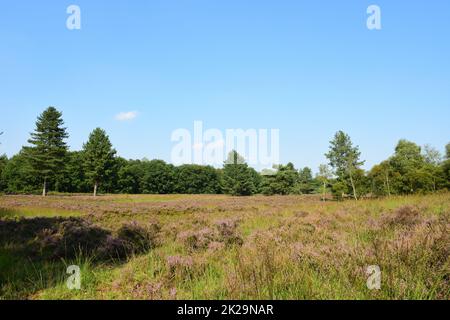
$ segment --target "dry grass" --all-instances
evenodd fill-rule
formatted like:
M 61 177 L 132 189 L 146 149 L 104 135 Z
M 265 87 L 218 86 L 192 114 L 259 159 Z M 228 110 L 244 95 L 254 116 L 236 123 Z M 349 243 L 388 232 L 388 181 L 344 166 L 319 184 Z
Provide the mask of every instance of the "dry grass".
M 286 196 L 237 198 L 224 196 L 106 196 L 95 199 L 85 196 L 54 196 L 46 198 L 23 196 L 0 197 L 0 212 L 18 212 L 33 209 L 39 217 L 45 212 L 76 212 L 79 219 L 120 239 L 134 243 L 132 254 L 124 261 L 96 261 L 85 255 L 72 260 L 34 260 L 27 256 L 11 257 L 15 245 L 3 240 L 0 244 L 0 296 L 5 298 L 66 299 L 448 299 L 450 295 L 450 193 L 437 195 L 403 197 L 355 202 L 321 202 L 317 197 Z M 69 291 L 64 285 L 66 265 L 78 263 L 82 268 L 82 291 Z M 366 267 L 377 264 L 382 269 L 382 289 L 373 291 L 367 288 Z M 46 235 L 37 226 L 35 237 Z M 26 219 L 34 219 L 32 214 L 26 214 Z

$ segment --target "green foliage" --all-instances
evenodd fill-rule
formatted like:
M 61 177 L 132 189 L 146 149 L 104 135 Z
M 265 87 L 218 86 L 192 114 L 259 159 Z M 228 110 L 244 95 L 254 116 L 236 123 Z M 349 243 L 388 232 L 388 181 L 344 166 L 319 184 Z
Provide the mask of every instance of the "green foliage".
M 243 159 L 236 151 L 232 151 L 229 155 L 227 161 L 225 161 L 223 172 L 222 185 L 224 193 L 229 194 L 235 196 L 249 196 L 255 193 L 256 189 L 254 178 L 254 173 L 248 166 Z
M 389 161 L 385 161 L 377 165 L 375 165 L 369 173 L 368 176 L 372 183 L 371 190 L 372 193 L 377 196 L 390 196 L 393 192 L 392 185 L 392 181 L 394 181 L 393 172 L 392 168 L 390 165 Z
M 425 145 L 424 148 L 424 158 L 425 162 L 432 165 L 437 166 L 441 163 L 442 159 L 442 155 L 441 154 L 438 150 L 433 147 L 429 145 Z
M 333 195 L 336 200 L 341 201 L 343 200 L 345 195 L 348 191 L 348 186 L 344 182 L 337 180 L 332 184 L 332 189 L 331 187 L 332 193 Z
M 340 130 L 335 135 L 334 139 L 330 143 L 330 149 L 326 156 L 329 160 L 335 174 L 342 183 L 347 183 L 347 187 L 345 189 L 345 193 L 352 193 L 356 200 L 357 198 L 357 187 L 354 178 L 355 173 L 364 163 L 364 161 L 360 161 L 361 154 L 358 147 L 354 147 L 352 142 L 349 136 Z
M 121 193 L 136 194 L 142 194 L 141 184 L 141 180 L 144 175 L 145 169 L 143 163 L 139 160 L 130 160 L 128 161 L 122 158 L 118 158 L 119 165 L 118 176 L 118 185 L 116 190 Z
M 176 168 L 175 171 L 175 178 L 176 182 L 175 189 L 176 193 L 183 194 L 217 194 L 221 192 L 220 184 L 219 175 L 218 171 L 214 168 L 210 166 L 190 165 L 183 165 Z
M 174 179 L 174 166 L 167 163 L 161 160 L 154 160 L 150 161 L 146 160 L 143 162 L 144 174 L 142 178 L 141 183 L 142 192 L 146 194 L 168 194 L 173 193 L 175 180 Z
M 421 147 L 414 143 L 406 140 L 400 140 L 395 150 L 394 156 L 390 158 L 390 164 L 395 174 L 395 179 L 394 184 L 396 193 L 403 194 L 413 193 L 425 187 L 427 183 L 426 178 L 426 172 L 424 171 L 425 159 L 421 153 Z
M 337 132 L 331 142 L 329 151 L 326 155 L 333 170 L 326 165 L 321 165 L 315 179 L 310 168 L 306 167 L 297 171 L 292 163 L 276 166 L 271 170 L 264 170 L 260 173 L 247 165 L 242 157 L 235 151 L 231 152 L 222 170 L 210 166 L 192 165 L 187 164 L 177 167 L 160 160 L 128 160 L 118 157 L 105 131 L 97 127 L 91 134 L 82 151 L 68 151 L 65 140 L 68 136 L 61 113 L 53 107 L 49 107 L 38 117 L 35 130 L 31 135 L 29 142 L 31 146 L 25 147 L 16 155 L 9 159 L 5 156 L 0 156 L 0 192 L 9 193 L 37 193 L 43 182 L 44 186 L 43 195 L 49 186 L 58 192 L 73 193 L 87 193 L 94 187 L 94 195 L 99 186 L 102 192 L 136 194 L 148 193 L 153 194 L 212 194 L 251 195 L 261 193 L 268 195 L 280 195 L 321 193 L 324 200 L 330 188 L 335 198 L 340 199 L 351 195 L 356 199 L 367 196 L 389 196 L 406 194 L 435 192 L 450 187 L 450 142 L 446 147 L 446 152 L 444 157 L 434 148 L 428 145 L 423 148 L 412 142 L 405 140 L 400 140 L 392 156 L 366 172 L 361 167 L 364 162 L 360 160 L 360 149 L 354 146 L 349 136 L 341 131 Z
M 277 170 L 275 174 L 271 175 L 264 176 L 263 185 L 262 191 L 266 195 L 272 195 L 276 194 L 281 195 L 286 195 L 291 194 L 296 192 L 296 188 L 299 182 L 299 175 L 297 171 L 292 163 L 288 163 L 286 166 L 281 165 L 277 166 Z
M 328 191 L 328 187 L 330 183 L 330 181 L 332 177 L 332 173 L 329 167 L 325 164 L 321 164 L 319 167 L 319 172 L 316 179 L 320 185 L 320 191 L 322 195 L 322 200 L 324 200 L 325 202 L 326 195 Z
M 90 183 L 94 185 L 94 195 L 96 195 L 97 188 L 102 182 L 106 182 L 111 176 L 115 167 L 115 158 L 116 152 L 112 147 L 112 145 L 105 131 L 99 128 L 97 128 L 90 134 L 88 142 L 83 145 L 83 152 L 85 173 Z
M 49 107 L 37 118 L 35 131 L 31 134 L 31 138 L 27 141 L 33 146 L 25 148 L 26 155 L 30 163 L 30 168 L 41 177 L 44 182 L 43 196 L 47 192 L 46 187 L 47 180 L 54 178 L 57 174 L 61 172 L 64 167 L 64 163 L 67 150 L 67 146 L 64 140 L 68 137 L 62 116 L 62 113 L 58 111 L 53 107 Z
M 84 164 L 84 156 L 83 152 L 79 151 L 68 151 L 66 158 L 66 164 L 64 169 L 60 175 L 56 179 L 55 185 L 55 189 L 57 192 L 74 193 L 80 192 L 85 193 L 89 192 L 91 188 L 90 183 L 86 176 Z
M 426 193 L 433 192 L 446 187 L 446 183 L 445 162 L 441 164 L 442 158 L 439 152 L 430 146 L 425 146 L 423 155 L 420 146 L 412 142 L 405 140 L 400 140 L 395 150 L 394 155 L 387 160 L 376 166 L 371 170 L 368 176 L 371 180 L 372 184 L 372 191 L 375 195 L 384 196 L 419 193 Z
M 4 190 L 7 193 L 35 193 L 39 190 L 41 181 L 40 177 L 36 173 L 31 167 L 30 163 L 26 154 L 24 150 L 21 150 L 18 154 L 9 159 L 6 164 L 2 171 L 1 179 Z
M 8 161 L 8 159 L 6 155 L 2 155 L 1 157 L 0 155 L 0 192 L 4 191 L 4 190 L 6 187 L 5 182 L 3 178 L 3 174 L 4 170 L 7 165 Z
M 313 178 L 313 174 L 311 168 L 307 167 L 304 168 L 299 170 L 298 182 L 297 183 L 295 187 L 295 193 L 302 194 L 312 194 L 318 187 L 319 181 Z
M 358 147 L 354 147 L 350 137 L 342 131 L 338 131 L 335 135 L 334 139 L 330 143 L 330 149 L 326 156 L 329 160 L 331 166 L 335 171 L 336 176 L 342 180 L 344 180 L 349 176 L 349 172 L 359 167 L 364 164 L 364 161 L 360 161 L 361 154 Z
M 443 187 L 450 188 L 450 143 L 446 145 L 446 160 L 443 162 L 442 167 L 442 176 L 444 180 L 443 185 Z

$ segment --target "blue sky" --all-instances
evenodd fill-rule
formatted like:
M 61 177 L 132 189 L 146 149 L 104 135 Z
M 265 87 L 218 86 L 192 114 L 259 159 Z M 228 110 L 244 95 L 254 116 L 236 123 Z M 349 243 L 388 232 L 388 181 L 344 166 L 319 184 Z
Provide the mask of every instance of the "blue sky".
M 403 137 L 422 145 L 428 143 L 442 150 L 450 138 L 450 1 L 386 1 L 214 0 L 157 0 L 109 1 L 95 0 L 49 1 L 16 1 L 2 2 L 0 10 L 0 131 L 6 131 L 1 138 L 0 152 L 12 156 L 25 144 L 37 115 L 50 105 L 62 110 L 70 135 L 69 144 L 72 150 L 80 149 L 92 129 L 99 126 L 107 131 L 120 155 L 129 158 L 157 158 L 169 160 L 172 147 L 171 134 L 177 128 L 193 129 L 193 121 L 202 120 L 206 128 L 280 129 L 281 161 L 314 168 L 324 162 L 329 140 L 337 130 L 345 130 L 359 146 L 368 168 L 392 154 L 396 142 Z M 366 8 L 372 4 L 380 5 L 382 15 L 382 30 L 372 32 L 366 28 Z M 71 3 L 81 7 L 81 30 L 68 30 L 66 9 Z M 118 121 L 115 117 L 119 112 L 138 111 L 137 117 L 129 121 Z

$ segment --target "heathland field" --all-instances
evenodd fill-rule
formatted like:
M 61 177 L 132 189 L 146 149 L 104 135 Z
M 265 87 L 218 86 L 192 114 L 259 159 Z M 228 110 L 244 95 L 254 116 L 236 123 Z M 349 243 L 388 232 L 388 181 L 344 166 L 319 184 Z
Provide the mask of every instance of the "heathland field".
M 325 202 L 314 196 L 256 196 L 252 197 L 163 195 L 133 196 L 103 196 L 95 198 L 87 196 L 0 196 L 0 299 L 450 299 L 450 193 L 425 196 L 394 197 L 376 200 Z M 67 266 L 79 265 L 81 273 L 81 290 L 69 290 L 66 284 L 68 277 Z M 378 266 L 381 271 L 381 290 L 368 290 L 368 266 Z

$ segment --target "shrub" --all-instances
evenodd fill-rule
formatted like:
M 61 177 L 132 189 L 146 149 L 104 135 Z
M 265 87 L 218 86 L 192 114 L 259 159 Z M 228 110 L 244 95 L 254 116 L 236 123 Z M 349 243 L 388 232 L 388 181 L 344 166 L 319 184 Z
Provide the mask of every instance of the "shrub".
M 161 229 L 158 224 L 152 224 L 146 227 L 141 226 L 135 222 L 123 225 L 117 232 L 117 235 L 120 240 L 122 240 L 132 253 L 140 253 L 145 252 L 152 249 L 156 247 L 158 243 L 158 235 Z
M 0 220 L 0 246 L 11 246 L 16 253 L 24 253 L 30 258 L 43 260 L 48 259 L 73 259 L 80 255 L 91 257 L 98 260 L 124 259 L 131 254 L 143 253 L 155 247 L 158 243 L 157 239 L 160 227 L 156 224 L 143 227 L 133 223 L 122 226 L 118 231 L 116 236 L 110 231 L 99 227 L 85 220 L 77 218 L 38 218 L 34 219 Z
M 178 235 L 178 238 L 188 249 L 193 250 L 205 249 L 208 248 L 209 244 L 215 240 L 216 236 L 214 231 L 209 228 L 204 228 L 198 231 L 189 231 L 183 232 Z
M 239 225 L 240 221 L 236 219 L 224 219 L 226 220 L 221 220 L 216 222 L 216 226 L 219 233 L 220 238 L 219 238 L 221 242 L 223 242 L 227 245 L 242 245 L 243 241 L 237 230 L 237 229 Z
M 71 219 L 60 223 L 58 230 L 53 236 L 55 238 L 52 243 L 56 245 L 54 252 L 54 256 L 60 258 L 73 258 L 81 253 L 89 256 L 94 255 L 100 246 L 107 241 L 109 233 L 108 231 L 95 226 L 81 219 Z M 52 249 L 53 245 L 49 247 L 40 247 L 44 250 Z
M 420 223 L 420 213 L 417 208 L 410 206 L 404 206 L 399 208 L 395 211 L 395 215 L 386 218 L 385 223 L 390 226 L 395 226 L 399 225 L 402 226 L 411 227 L 419 223 Z
M 194 261 L 191 257 L 175 256 L 169 256 L 167 259 L 167 264 L 169 272 L 169 277 L 172 279 L 178 278 L 181 279 L 189 278 L 191 275 L 192 269 L 194 265 Z

